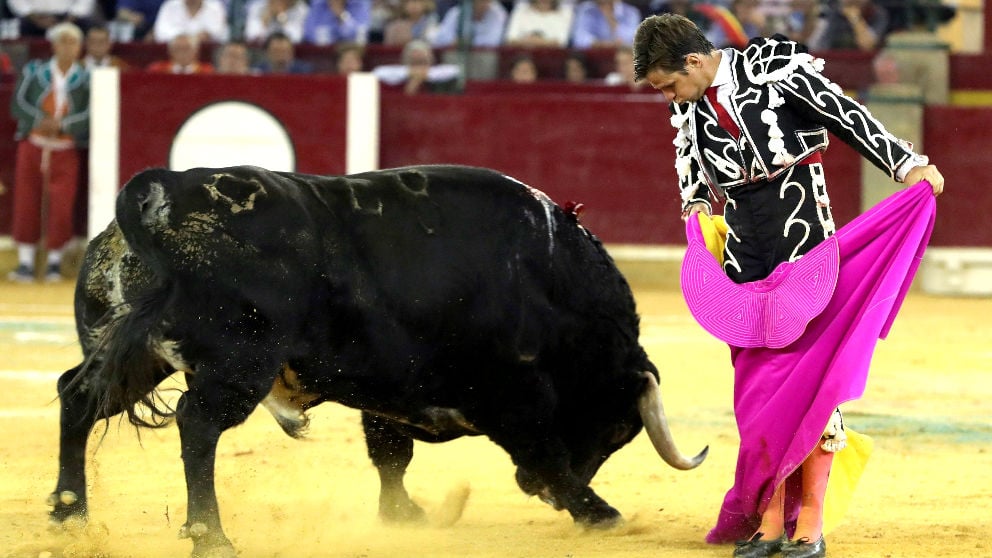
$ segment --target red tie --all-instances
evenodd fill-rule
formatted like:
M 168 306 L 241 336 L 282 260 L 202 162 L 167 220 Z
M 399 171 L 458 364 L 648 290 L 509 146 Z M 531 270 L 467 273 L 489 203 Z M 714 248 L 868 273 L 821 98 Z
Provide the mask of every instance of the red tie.
M 711 87 L 706 90 L 705 95 L 716 112 L 720 126 L 732 134 L 735 139 L 740 138 L 740 129 L 727 111 L 717 100 L 717 87 Z

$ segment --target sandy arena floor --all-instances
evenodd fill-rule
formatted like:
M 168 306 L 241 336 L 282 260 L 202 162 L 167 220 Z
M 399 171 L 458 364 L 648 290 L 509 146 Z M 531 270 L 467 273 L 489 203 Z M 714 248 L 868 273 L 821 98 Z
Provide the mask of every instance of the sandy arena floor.
M 696 326 L 677 292 L 640 289 L 636 293 L 642 317 L 642 342 L 661 371 L 666 408 L 680 448 L 689 455 L 710 444 L 710 458 L 696 470 L 681 473 L 666 466 L 654 453 L 645 434 L 611 458 L 593 481 L 594 489 L 627 517 L 626 525 L 610 531 L 586 532 L 574 526 L 569 516 L 519 492 L 508 455 L 484 438 L 465 438 L 440 445 L 417 444 L 407 480 L 411 495 L 431 511 L 434 524 L 420 528 L 383 526 L 376 518 L 378 478 L 365 453 L 357 411 L 329 404 L 313 410 L 309 439 L 301 442 L 286 438 L 267 412 L 260 411 L 221 439 L 217 467 L 218 492 L 225 529 L 244 558 L 341 557 L 353 558 L 446 557 L 730 557 L 732 547 L 707 545 L 702 541 L 732 480 L 738 438 L 731 410 L 731 374 L 727 348 Z M 875 451 L 844 524 L 826 538 L 832 558 L 992 557 L 992 299 L 949 299 L 914 294 L 908 299 L 889 339 L 880 343 L 865 397 L 845 407 L 848 425 L 875 438 Z M 0 377 L 0 557 L 177 557 L 189 555 L 191 543 L 176 538 L 185 517 L 185 490 L 176 428 L 142 432 L 139 442 L 133 427 L 113 422 L 89 464 L 91 521 L 87 529 L 70 534 L 48 532 L 45 499 L 54 487 L 57 469 L 58 407 L 53 401 L 57 376 L 80 359 L 72 319 L 72 286 L 0 284 L 0 353 L 7 355 Z M 466 489 L 470 492 L 462 519 L 448 526 L 446 496 Z

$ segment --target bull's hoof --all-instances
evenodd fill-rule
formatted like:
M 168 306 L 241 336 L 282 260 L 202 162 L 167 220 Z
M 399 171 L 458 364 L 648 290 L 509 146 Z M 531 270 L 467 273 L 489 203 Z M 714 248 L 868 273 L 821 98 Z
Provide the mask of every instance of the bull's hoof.
M 184 539 L 188 538 L 193 540 L 193 550 L 190 558 L 237 558 L 238 554 L 219 526 L 213 529 L 201 522 L 187 523 L 179 529 L 179 538 Z
M 194 537 L 194 547 L 190 558 L 237 558 L 238 554 L 231 542 L 222 535 L 218 538 L 205 536 L 198 539 Z
M 85 524 L 87 520 L 87 510 L 86 501 L 80 498 L 75 492 L 69 491 L 63 491 L 59 492 L 54 492 L 48 496 L 46 503 L 53 508 L 49 513 L 50 523 L 50 527 L 62 527 L 65 523 L 81 524 Z
M 605 507 L 589 510 L 580 516 L 575 516 L 575 522 L 583 527 L 593 529 L 612 529 L 622 524 L 624 520 L 620 512 L 607 505 Z
M 238 553 L 229 542 L 227 545 L 208 548 L 203 550 L 199 550 L 195 548 L 191 555 L 191 558 L 238 558 Z
M 380 519 L 386 523 L 403 524 L 425 523 L 427 518 L 425 511 L 421 507 L 410 500 L 405 501 L 389 503 L 380 503 L 379 512 Z

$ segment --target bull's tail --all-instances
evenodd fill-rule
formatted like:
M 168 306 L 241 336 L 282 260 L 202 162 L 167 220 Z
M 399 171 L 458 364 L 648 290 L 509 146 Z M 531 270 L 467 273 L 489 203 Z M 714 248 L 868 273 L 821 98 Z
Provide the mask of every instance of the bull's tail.
M 156 390 L 156 386 L 175 371 L 155 350 L 152 344 L 172 291 L 170 284 L 164 283 L 150 288 L 140 296 L 128 302 L 129 311 L 111 310 L 102 325 L 102 333 L 94 349 L 87 357 L 79 373 L 60 395 L 64 397 L 79 389 L 90 397 L 95 405 L 98 418 L 109 418 L 121 412 L 126 413 L 129 422 L 137 426 L 156 428 L 165 426 L 174 415 L 174 411 Z

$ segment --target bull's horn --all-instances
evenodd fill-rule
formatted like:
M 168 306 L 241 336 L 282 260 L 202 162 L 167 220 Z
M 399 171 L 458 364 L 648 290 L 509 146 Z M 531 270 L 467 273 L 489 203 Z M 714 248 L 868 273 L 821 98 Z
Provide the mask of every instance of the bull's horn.
M 682 455 L 675 445 L 668 424 L 661 397 L 660 388 L 653 374 L 645 372 L 648 384 L 638 400 L 639 412 L 649 437 L 655 449 L 665 462 L 674 468 L 682 470 L 689 470 L 695 468 L 705 460 L 708 450 L 708 445 L 697 455 L 691 459 Z

